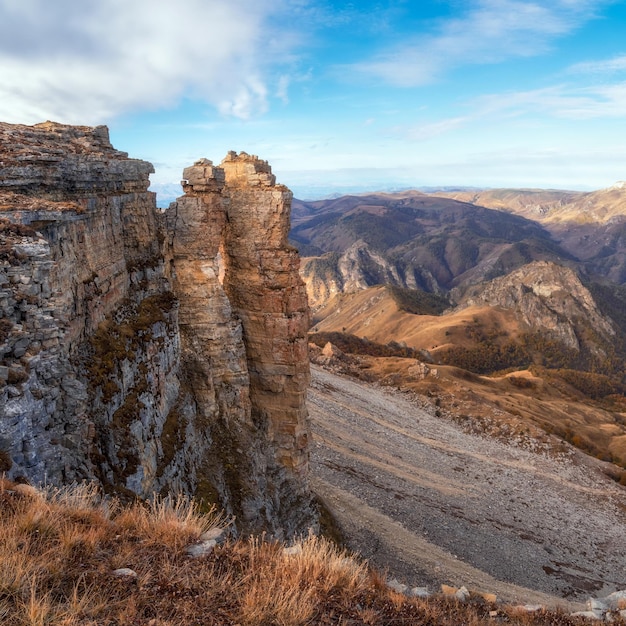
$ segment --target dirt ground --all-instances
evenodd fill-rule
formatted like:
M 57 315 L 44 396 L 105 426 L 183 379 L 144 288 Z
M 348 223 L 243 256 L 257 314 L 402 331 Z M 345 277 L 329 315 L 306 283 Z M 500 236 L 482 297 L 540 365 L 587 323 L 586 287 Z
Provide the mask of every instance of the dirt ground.
M 454 420 L 435 416 L 435 408 L 409 394 L 334 374 L 312 365 L 313 378 L 308 403 L 314 438 L 312 449 L 313 487 L 330 509 L 345 534 L 347 546 L 409 586 L 425 586 L 436 592 L 442 583 L 493 593 L 506 602 L 578 609 L 587 597 L 603 597 L 626 586 L 626 490 L 605 476 L 599 462 L 564 444 L 555 447 L 517 438 L 512 442 L 464 432 Z

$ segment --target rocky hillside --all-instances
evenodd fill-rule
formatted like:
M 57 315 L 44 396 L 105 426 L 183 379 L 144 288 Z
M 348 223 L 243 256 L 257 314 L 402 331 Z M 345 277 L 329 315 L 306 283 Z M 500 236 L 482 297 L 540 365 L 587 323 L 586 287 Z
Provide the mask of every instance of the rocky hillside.
M 623 284 L 626 280 L 626 183 L 618 182 L 610 187 L 589 193 L 545 190 L 529 190 L 499 189 L 476 192 L 437 193 L 437 197 L 446 197 L 516 214 L 541 223 L 550 233 L 560 246 L 579 260 L 584 268 L 592 275 L 606 277 L 613 282 Z
M 112 493 L 145 496 L 153 493 L 184 492 L 221 505 L 236 516 L 238 528 L 290 536 L 317 524 L 308 486 L 308 422 L 304 398 L 309 376 L 306 346 L 308 311 L 304 286 L 298 276 L 298 255 L 287 243 L 291 193 L 276 182 L 267 163 L 249 155 L 230 153 L 219 167 L 204 159 L 183 172 L 185 194 L 163 214 L 156 209 L 154 194 L 147 191 L 151 166 L 111 147 L 106 128 L 69 127 L 49 122 L 30 127 L 0 123 L 0 469 L 11 478 L 52 485 L 94 478 Z M 221 283 L 218 258 L 220 251 L 226 275 Z
M 336 293 L 349 293 L 377 284 L 389 284 L 438 293 L 487 281 L 537 260 L 552 261 L 575 269 L 588 280 L 623 284 L 626 280 L 626 185 L 619 183 L 610 188 L 590 193 L 549 190 L 499 190 L 444 192 L 429 195 L 414 191 L 395 194 L 370 194 L 313 202 L 296 202 L 292 239 L 305 258 L 302 269 L 312 307 L 318 308 Z
M 584 369 L 594 364 L 593 370 L 600 370 L 613 359 L 619 360 L 616 350 L 620 347 L 624 333 L 612 319 L 600 310 L 590 291 L 584 286 L 574 271 L 551 262 L 537 261 L 501 277 L 461 290 L 452 290 L 449 303 L 440 296 L 386 286 L 379 286 L 336 296 L 317 311 L 314 317 L 313 332 L 345 332 L 380 343 L 399 342 L 417 350 L 428 351 L 432 358 L 442 359 L 449 350 L 485 348 L 498 345 L 501 349 L 517 344 L 526 348 L 532 337 L 541 337 L 543 346 L 537 345 L 537 355 L 532 350 L 511 352 L 511 359 L 522 358 L 522 362 L 500 363 L 492 361 L 490 371 L 517 365 L 530 365 L 540 357 L 548 358 L 550 344 L 570 366 L 575 363 Z
M 547 338 L 558 342 L 566 349 L 577 351 L 585 350 L 601 359 L 607 358 L 605 349 L 612 344 L 616 337 L 616 330 L 610 318 L 603 316 L 589 291 L 582 283 L 574 271 L 556 264 L 543 261 L 537 261 L 482 285 L 471 287 L 462 297 L 462 306 L 488 305 L 514 311 L 517 318 L 527 329 L 541 333 Z
M 305 257 L 302 270 L 312 308 L 319 306 L 335 293 L 350 292 L 380 283 L 434 292 L 444 292 L 456 286 L 477 283 L 504 274 L 534 260 L 548 260 L 573 263 L 576 259 L 556 243 L 546 229 L 538 223 L 506 212 L 480 207 L 467 203 L 413 192 L 404 194 L 373 194 L 298 205 L 297 220 L 291 232 L 291 239 Z

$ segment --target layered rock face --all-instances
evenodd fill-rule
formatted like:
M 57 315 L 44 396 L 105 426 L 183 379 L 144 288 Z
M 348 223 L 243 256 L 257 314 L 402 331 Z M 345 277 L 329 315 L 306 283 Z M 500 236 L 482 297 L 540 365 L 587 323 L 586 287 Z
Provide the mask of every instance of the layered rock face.
M 71 127 L 48 123 L 31 127 L 0 124 L 0 431 L 0 467 L 12 477 L 55 484 L 82 479 L 97 479 L 110 491 L 147 497 L 154 493 L 186 492 L 217 502 L 235 515 L 241 531 L 267 530 L 279 536 L 303 532 L 316 521 L 307 484 L 307 422 L 304 400 L 309 364 L 301 358 L 300 345 L 306 326 L 306 301 L 292 295 L 302 289 L 297 277 L 297 256 L 285 245 L 280 281 L 251 283 L 247 274 L 236 274 L 242 248 L 229 244 L 227 220 L 237 220 L 223 170 L 203 161 L 185 171 L 185 195 L 162 216 L 156 209 L 154 195 L 147 191 L 152 165 L 129 158 L 109 145 L 107 128 Z M 248 242 L 273 240 L 277 260 L 288 229 L 289 191 L 274 185 L 269 165 L 256 159 L 265 176 L 261 187 L 284 198 L 282 209 L 258 225 L 269 229 L 266 236 L 257 231 Z M 227 289 L 219 281 L 218 256 L 221 249 L 227 263 Z M 265 327 L 246 323 L 247 316 L 264 307 Z M 268 334 L 273 328 L 276 336 L 263 352 L 258 332 Z M 265 212 L 264 195 L 252 197 L 252 211 Z M 230 283 L 256 294 L 256 300 L 240 296 Z M 255 182 L 251 180 L 234 186 L 238 193 Z M 272 390 L 265 389 L 272 375 Z
M 98 475 L 104 483 L 117 484 L 143 495 L 150 489 L 155 456 L 143 448 L 159 433 L 159 423 L 149 426 L 157 431 L 150 436 L 138 427 L 130 431 L 130 417 L 147 411 L 162 425 L 169 409 L 165 393 L 176 367 L 177 343 L 175 317 L 163 271 L 153 194 L 147 192 L 152 165 L 131 159 L 110 145 L 106 128 L 80 128 L 47 123 L 32 127 L 1 125 L 0 195 L 4 219 L 2 318 L 5 330 L 0 359 L 8 371 L 7 384 L 1 390 L 0 448 L 6 456 L 10 475 L 40 482 L 60 483 Z M 151 356 L 158 351 L 163 363 L 155 364 Z
M 291 192 L 276 183 L 267 163 L 244 154 L 237 156 L 232 152 L 218 168 L 205 158 L 183 171 L 185 195 L 170 206 L 166 214 L 169 243 L 172 257 L 172 281 L 180 302 L 180 322 L 186 378 L 193 381 L 192 391 L 217 448 L 207 456 L 206 465 L 222 498 L 234 503 L 234 512 L 250 526 L 260 519 L 271 525 L 271 520 L 298 517 L 287 530 L 289 534 L 302 527 L 312 511 L 307 485 L 309 428 L 305 400 L 309 377 L 306 335 L 308 324 L 308 308 L 304 286 L 298 275 L 299 259 L 294 249 L 287 245 Z M 225 269 L 224 285 L 220 280 L 220 257 Z
M 277 184 L 267 163 L 249 155 L 229 153 L 221 165 L 225 172 L 228 198 L 227 219 L 223 250 L 225 270 L 224 286 L 236 313 L 242 322 L 249 371 L 253 421 L 266 432 L 272 448 L 268 470 L 277 491 L 277 499 L 296 511 L 305 508 L 306 493 L 295 489 L 308 473 L 308 443 L 310 438 L 306 403 L 306 391 L 310 380 L 307 333 L 309 325 L 309 312 L 305 286 L 299 275 L 299 257 L 296 249 L 287 244 L 292 193 L 285 187 Z
M 364 241 L 359 240 L 347 248 L 343 253 L 331 252 L 318 257 L 304 259 L 301 272 L 302 277 L 306 285 L 309 303 L 313 311 L 320 309 L 336 295 L 344 293 L 354 293 L 375 285 L 384 284 L 439 293 L 442 289 L 428 269 L 421 267 L 409 267 L 373 250 Z
M 464 297 L 463 306 L 486 304 L 514 310 L 517 316 L 524 325 L 533 330 L 538 330 L 572 350 L 579 351 L 584 347 L 597 356 L 604 358 L 606 346 L 610 346 L 614 340 L 616 332 L 611 323 L 600 313 L 590 293 L 573 270 L 547 261 L 535 261 L 503 277 L 496 278 L 488 283 L 471 288 Z

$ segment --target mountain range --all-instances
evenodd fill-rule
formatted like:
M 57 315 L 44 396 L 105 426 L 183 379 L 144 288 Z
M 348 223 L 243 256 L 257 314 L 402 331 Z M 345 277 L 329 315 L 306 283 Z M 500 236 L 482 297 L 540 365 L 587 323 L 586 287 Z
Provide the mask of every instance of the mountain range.
M 311 339 L 321 347 L 329 339 L 343 350 L 368 355 L 367 373 L 398 386 L 445 397 L 451 386 L 462 380 L 466 393 L 480 399 L 474 406 L 475 417 L 482 419 L 499 404 L 497 388 L 514 389 L 520 400 L 505 411 L 569 440 L 594 455 L 626 466 L 625 387 L 626 331 L 626 183 L 619 183 L 607 189 L 588 193 L 556 190 L 512 189 L 377 193 L 311 202 L 294 201 L 291 240 L 303 256 L 301 271 L 313 310 Z M 417 380 L 409 371 L 416 359 L 438 368 L 438 380 Z M 574 403 L 577 409 L 569 411 L 558 403 Z

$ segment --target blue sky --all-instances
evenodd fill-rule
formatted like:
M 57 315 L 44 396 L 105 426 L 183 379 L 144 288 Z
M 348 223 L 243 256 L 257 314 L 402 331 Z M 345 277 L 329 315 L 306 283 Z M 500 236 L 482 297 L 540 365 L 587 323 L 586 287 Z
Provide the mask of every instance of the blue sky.
M 311 198 L 338 192 L 454 185 L 596 189 L 626 178 L 626 3 L 597 0 L 415 0 L 343 2 L 301 0 L 0 0 L 0 121 L 31 124 L 48 119 L 75 124 L 108 124 L 115 147 L 155 163 L 154 186 L 159 190 L 179 181 L 184 167 L 203 156 L 219 162 L 229 150 L 243 150 L 269 160 L 278 178 L 300 197 Z

